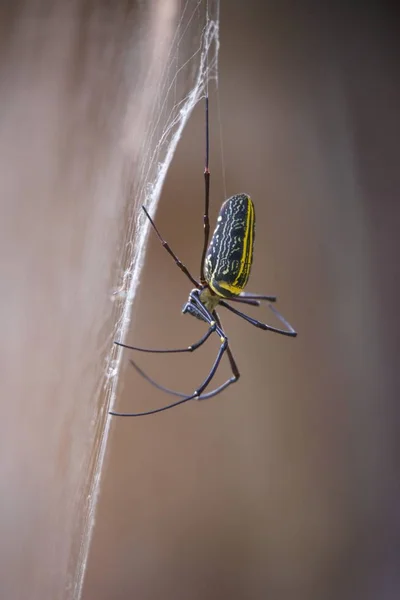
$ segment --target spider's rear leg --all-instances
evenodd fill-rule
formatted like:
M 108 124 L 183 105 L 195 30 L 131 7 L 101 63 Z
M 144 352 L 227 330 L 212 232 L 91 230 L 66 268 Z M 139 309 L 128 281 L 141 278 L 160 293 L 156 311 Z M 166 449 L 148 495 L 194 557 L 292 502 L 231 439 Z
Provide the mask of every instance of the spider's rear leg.
M 289 323 L 279 312 L 276 308 L 269 304 L 270 309 L 286 328 L 287 329 L 282 329 L 274 327 L 254 319 L 248 315 L 237 310 L 224 301 L 220 301 L 220 305 L 242 318 L 251 324 L 256 327 L 264 330 L 268 330 L 279 334 L 291 337 L 296 337 L 297 333 L 294 329 Z
M 248 293 L 242 292 L 239 296 L 235 297 L 231 297 L 226 300 L 254 306 L 260 306 L 261 301 L 276 302 L 277 300 L 277 296 L 270 296 Z
M 217 371 L 223 355 L 228 347 L 228 341 L 221 331 L 216 333 L 220 333 L 221 344 L 217 356 L 212 367 L 207 376 L 200 386 L 191 394 L 189 394 L 172 390 L 158 383 L 147 374 L 134 360 L 130 359 L 130 363 L 141 376 L 153 386 L 162 391 L 178 397 L 192 399 L 205 399 L 205 397 L 212 397 L 207 394 L 206 396 L 201 394 L 210 383 L 214 377 Z M 214 327 L 207 332 L 207 338 L 216 328 L 215 324 Z M 200 346 L 197 343 L 197 345 L 196 349 Z M 215 395 L 215 392 L 210 394 Z
M 252 299 L 262 301 L 276 302 L 277 301 L 277 297 L 275 296 L 263 295 L 244 292 L 241 292 L 238 298 L 239 302 L 240 301 L 248 299 Z

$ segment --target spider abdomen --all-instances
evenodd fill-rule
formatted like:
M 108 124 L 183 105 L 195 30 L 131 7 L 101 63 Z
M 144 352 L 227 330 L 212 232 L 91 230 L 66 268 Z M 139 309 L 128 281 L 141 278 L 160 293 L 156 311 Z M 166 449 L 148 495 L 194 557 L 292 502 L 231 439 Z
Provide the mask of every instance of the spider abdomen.
M 247 194 L 238 194 L 230 198 L 223 203 L 217 221 L 216 227 L 207 250 L 204 268 L 206 281 L 209 286 L 218 296 L 226 298 L 237 296 L 242 292 L 248 281 L 252 264 L 255 227 L 255 215 L 253 202 Z

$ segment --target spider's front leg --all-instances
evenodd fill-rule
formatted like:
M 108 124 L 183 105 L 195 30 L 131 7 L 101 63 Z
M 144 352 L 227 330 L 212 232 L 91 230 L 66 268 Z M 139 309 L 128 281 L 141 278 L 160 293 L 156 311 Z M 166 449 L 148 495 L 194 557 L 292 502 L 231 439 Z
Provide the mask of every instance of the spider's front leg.
M 224 390 L 229 386 L 237 382 L 240 377 L 240 373 L 235 360 L 233 356 L 232 352 L 229 346 L 228 340 L 229 339 L 225 338 L 227 343 L 226 351 L 232 372 L 232 377 L 219 386 L 209 393 L 203 394 L 197 400 L 204 400 L 215 396 L 220 393 Z M 218 314 L 214 311 L 213 315 L 216 321 L 221 329 L 222 331 L 222 325 Z
M 228 341 L 226 337 L 213 320 L 210 325 L 211 332 L 216 330 L 221 339 L 221 345 L 213 365 L 208 375 L 201 385 L 197 388 L 193 394 L 189 395 L 174 391 L 164 387 L 154 381 L 132 360 L 130 360 L 133 367 L 150 383 L 164 392 L 181 397 L 181 400 L 159 408 L 139 413 L 124 413 L 113 411 L 109 411 L 109 414 L 116 416 L 132 417 L 149 415 L 164 411 L 194 399 L 204 399 L 207 397 L 212 397 L 224 389 L 227 385 L 221 386 L 216 390 L 207 394 L 202 395 L 203 390 L 209 385 L 216 373 L 223 355 L 228 346 Z

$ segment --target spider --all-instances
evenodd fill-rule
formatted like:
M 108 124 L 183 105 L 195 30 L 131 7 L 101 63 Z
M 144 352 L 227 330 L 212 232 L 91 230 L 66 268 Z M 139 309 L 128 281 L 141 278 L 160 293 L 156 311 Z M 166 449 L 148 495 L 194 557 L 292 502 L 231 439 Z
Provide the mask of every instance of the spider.
M 249 195 L 243 193 L 232 196 L 222 204 L 213 235 L 209 244 L 210 223 L 209 219 L 210 178 L 209 161 L 209 115 L 208 96 L 205 96 L 205 112 L 206 146 L 204 177 L 205 192 L 204 229 L 204 239 L 200 265 L 200 278 L 196 280 L 161 235 L 153 220 L 144 206 L 142 208 L 160 242 L 181 270 L 195 287 L 191 290 L 187 301 L 183 307 L 182 312 L 194 316 L 208 325 L 208 330 L 199 340 L 186 348 L 174 349 L 147 349 L 116 342 L 119 346 L 140 352 L 155 353 L 178 353 L 193 352 L 203 345 L 214 332 L 220 337 L 220 347 L 213 365 L 203 383 L 190 395 L 168 389 L 151 379 L 134 361 L 130 360 L 133 367 L 151 384 L 164 392 L 180 397 L 180 400 L 153 410 L 137 413 L 125 413 L 110 411 L 110 415 L 131 417 L 150 415 L 170 409 L 194 399 L 205 400 L 214 397 L 239 379 L 240 373 L 230 348 L 227 335 L 223 328 L 216 307 L 223 307 L 258 328 L 285 336 L 296 337 L 297 333 L 278 311 L 269 303 L 270 308 L 286 329 L 279 329 L 257 320 L 231 306 L 231 301 L 244 305 L 260 306 L 262 301 L 275 302 L 277 297 L 248 293 L 243 291 L 248 281 L 252 264 L 255 227 L 255 214 L 254 205 Z M 211 391 L 206 391 L 217 371 L 225 352 L 233 375 L 222 384 Z

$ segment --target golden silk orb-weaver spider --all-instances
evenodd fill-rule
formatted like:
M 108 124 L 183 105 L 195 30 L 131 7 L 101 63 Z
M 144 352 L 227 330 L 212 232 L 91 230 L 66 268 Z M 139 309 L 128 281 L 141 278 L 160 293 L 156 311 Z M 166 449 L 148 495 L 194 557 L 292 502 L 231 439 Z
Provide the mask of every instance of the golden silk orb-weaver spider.
M 201 339 L 186 348 L 172 349 L 147 349 L 116 342 L 119 346 L 135 351 L 160 354 L 193 352 L 203 345 L 214 332 L 219 336 L 221 344 L 212 368 L 201 385 L 190 395 L 168 389 L 153 380 L 132 360 L 130 361 L 140 375 L 157 388 L 181 399 L 160 408 L 138 413 L 126 413 L 110 411 L 110 415 L 132 417 L 150 415 L 170 409 L 194 399 L 203 400 L 214 397 L 239 379 L 240 374 L 216 309 L 221 306 L 258 328 L 285 336 L 296 337 L 297 333 L 279 312 L 269 303 L 269 307 L 285 328 L 277 328 L 257 320 L 233 307 L 230 303 L 234 302 L 244 305 L 260 306 L 262 301 L 275 302 L 277 297 L 248 293 L 244 292 L 250 273 L 252 263 L 255 228 L 255 214 L 254 205 L 249 195 L 243 193 L 235 195 L 226 200 L 221 207 L 214 232 L 209 243 L 210 226 L 209 221 L 210 179 L 209 160 L 209 124 L 208 95 L 205 100 L 206 140 L 206 156 L 204 174 L 205 189 L 204 230 L 204 240 L 200 266 L 200 278 L 196 280 L 163 238 L 145 207 L 142 207 L 144 212 L 162 245 L 174 260 L 177 265 L 195 287 L 191 291 L 182 311 L 199 319 L 208 325 L 208 329 Z M 232 372 L 232 377 L 211 391 L 206 391 L 218 370 L 221 360 L 226 352 Z

